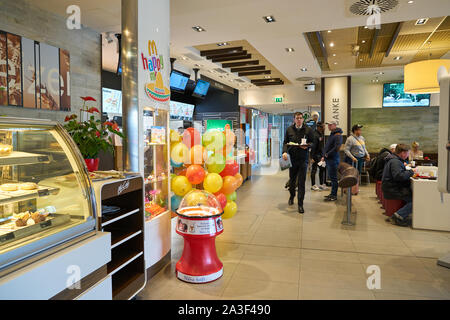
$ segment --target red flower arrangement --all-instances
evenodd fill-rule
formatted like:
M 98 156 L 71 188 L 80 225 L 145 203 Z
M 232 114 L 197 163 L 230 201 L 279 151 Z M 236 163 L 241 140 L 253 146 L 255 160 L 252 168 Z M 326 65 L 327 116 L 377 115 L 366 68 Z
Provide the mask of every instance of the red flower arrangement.
M 119 130 L 118 125 L 108 121 L 104 123 L 94 117 L 94 113 L 100 114 L 100 111 L 94 107 L 86 108 L 86 101 L 97 101 L 91 97 L 80 97 L 84 102 L 83 106 L 80 111 L 80 119 L 82 112 L 90 113 L 91 115 L 87 121 L 77 121 L 78 116 L 74 114 L 65 117 L 65 128 L 78 146 L 82 155 L 86 159 L 94 159 L 98 158 L 99 151 L 102 150 L 111 152 L 115 151 L 112 144 L 112 139 L 110 134 L 115 134 L 123 138 L 123 134 Z

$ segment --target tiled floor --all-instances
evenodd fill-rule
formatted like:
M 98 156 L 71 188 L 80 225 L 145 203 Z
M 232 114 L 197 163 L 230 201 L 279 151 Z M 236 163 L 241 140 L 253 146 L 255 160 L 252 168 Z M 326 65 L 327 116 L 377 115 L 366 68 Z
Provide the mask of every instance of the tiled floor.
M 386 223 L 375 197 L 373 186 L 361 187 L 360 194 L 353 198 L 353 206 L 357 210 L 355 227 L 341 225 L 345 209 L 345 198 L 340 198 L 337 203 L 326 203 L 321 200 L 327 193 L 310 191 L 309 184 L 304 205 L 306 212 L 303 216 L 297 213 L 296 206 L 287 207 L 288 192 L 283 189 L 287 179 L 286 172 L 273 176 L 257 176 L 243 185 L 238 192 L 238 213 L 232 219 L 224 221 L 225 232 L 217 238 L 217 249 L 219 257 L 224 264 L 224 276 L 216 282 L 205 284 L 187 284 L 176 279 L 174 269 L 183 249 L 183 239 L 173 231 L 172 262 L 147 283 L 146 288 L 138 295 L 138 299 L 349 299 L 450 299 L 450 270 L 436 265 L 436 258 L 450 252 L 450 233 L 415 230 L 399 227 Z M 379 266 L 381 273 L 381 289 L 368 290 L 366 268 L 372 265 Z

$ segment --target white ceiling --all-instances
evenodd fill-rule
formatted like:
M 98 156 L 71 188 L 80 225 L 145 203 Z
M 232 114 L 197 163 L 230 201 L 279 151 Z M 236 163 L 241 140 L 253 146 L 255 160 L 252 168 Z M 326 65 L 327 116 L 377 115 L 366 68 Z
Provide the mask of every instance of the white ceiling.
M 322 73 L 314 58 L 303 35 L 304 32 L 361 26 L 366 24 L 366 17 L 354 16 L 348 12 L 348 7 L 357 0 L 277 0 L 228 0 L 224 1 L 198 0 L 171 0 L 171 57 L 178 57 L 195 52 L 192 47 L 196 45 L 245 39 L 294 84 L 302 85 L 304 83 L 294 80 L 299 77 L 310 76 L 316 78 L 330 74 Z M 121 28 L 120 14 L 121 10 L 121 0 L 27 0 L 47 10 L 64 15 L 67 5 L 76 4 L 80 6 L 83 24 L 99 32 L 119 32 Z M 387 23 L 412 20 L 425 17 L 432 18 L 450 14 L 450 0 L 415 0 L 413 4 L 408 4 L 406 0 L 399 0 L 398 8 L 381 16 L 381 23 Z M 189 59 L 177 61 L 188 67 L 193 67 L 195 63 L 201 65 L 201 73 L 222 82 L 225 80 L 207 70 L 220 66 L 206 60 L 194 61 Z M 276 19 L 276 23 L 266 23 L 261 17 L 272 14 Z M 360 74 L 362 70 L 350 69 L 339 73 L 352 74 Z M 191 28 L 197 25 L 202 26 L 207 32 L 196 32 Z M 296 52 L 288 53 L 284 50 L 288 47 L 294 48 Z M 235 83 L 225 81 L 228 85 L 243 89 Z M 306 67 L 309 71 L 301 72 L 300 67 Z M 227 78 L 238 78 L 230 74 Z

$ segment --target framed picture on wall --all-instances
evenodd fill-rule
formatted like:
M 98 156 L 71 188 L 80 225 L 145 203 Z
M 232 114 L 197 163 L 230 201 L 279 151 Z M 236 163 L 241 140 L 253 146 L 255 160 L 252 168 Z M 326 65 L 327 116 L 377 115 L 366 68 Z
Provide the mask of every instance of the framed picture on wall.
M 8 105 L 7 79 L 7 40 L 6 33 L 0 31 L 0 105 L 3 106 Z
M 60 71 L 60 111 L 71 111 L 70 83 L 70 55 L 67 50 L 59 49 L 59 55 L 60 59 L 59 63 Z
M 27 108 L 36 108 L 36 92 L 35 81 L 36 77 L 35 56 L 34 40 L 32 40 L 22 37 L 22 59 L 23 81 L 23 106 Z
M 7 36 L 7 55 L 8 59 L 7 64 L 8 72 L 7 76 L 8 86 L 8 104 L 12 106 L 22 106 L 22 68 L 21 45 L 21 37 L 19 36 L 8 33 Z
M 41 109 L 54 110 L 60 110 L 60 82 L 59 75 L 60 77 L 59 62 L 59 49 L 55 47 L 46 44 L 40 43 L 40 56 L 41 84 L 40 88 L 41 98 Z

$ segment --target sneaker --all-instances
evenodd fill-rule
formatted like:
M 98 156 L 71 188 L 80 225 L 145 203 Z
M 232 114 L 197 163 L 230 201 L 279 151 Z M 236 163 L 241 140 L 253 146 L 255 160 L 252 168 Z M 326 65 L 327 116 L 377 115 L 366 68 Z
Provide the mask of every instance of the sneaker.
M 316 191 L 320 191 L 321 189 L 316 185 L 315 185 L 311 187 L 311 190 Z
M 329 188 L 325 185 L 321 185 L 320 184 L 319 189 L 324 190 L 329 190 Z
M 332 196 L 331 194 L 324 196 L 324 198 L 328 198 Z
M 397 212 L 394 212 L 393 216 L 395 216 L 395 218 L 401 221 L 403 220 L 403 216 L 402 218 Z
M 330 195 L 330 196 L 324 199 L 324 201 L 337 201 L 337 196 L 334 196 Z

